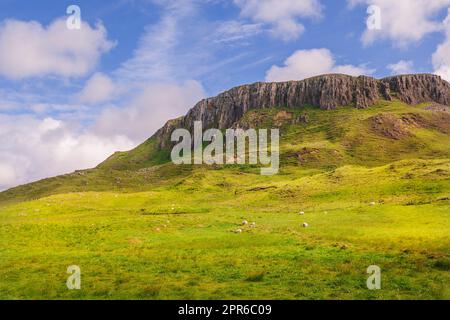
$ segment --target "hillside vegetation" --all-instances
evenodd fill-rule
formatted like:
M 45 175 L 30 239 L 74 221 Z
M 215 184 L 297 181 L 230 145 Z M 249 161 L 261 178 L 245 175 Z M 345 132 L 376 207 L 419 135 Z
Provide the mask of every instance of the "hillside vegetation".
M 298 109 L 276 108 L 249 111 L 239 122 L 242 127 L 279 127 L 281 131 L 281 172 L 274 176 L 261 176 L 257 166 L 176 166 L 169 161 L 169 150 L 158 150 L 153 138 L 128 153 L 116 153 L 96 168 L 36 182 L 0 193 L 0 298 L 127 299 L 372 299 L 450 299 L 450 113 L 446 107 L 425 104 L 411 106 L 398 102 L 381 101 L 373 107 L 362 110 L 346 107 L 326 111 L 311 107 Z M 80 265 L 82 273 L 82 290 L 68 290 L 65 284 L 68 265 Z M 382 269 L 382 289 L 373 291 L 366 288 L 367 268 L 376 264 Z M 241 224 L 243 220 L 256 223 L 255 227 Z

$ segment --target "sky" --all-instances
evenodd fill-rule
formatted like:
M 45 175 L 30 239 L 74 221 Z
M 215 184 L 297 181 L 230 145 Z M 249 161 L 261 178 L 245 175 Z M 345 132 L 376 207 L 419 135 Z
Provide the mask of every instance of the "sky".
M 299 80 L 324 73 L 344 73 L 352 75 L 367 75 L 379 78 L 395 74 L 416 73 L 435 73 L 450 81 L 450 0 L 118 0 L 114 1 L 94 0 L 77 1 L 53 0 L 1 0 L 0 5 L 0 190 L 48 177 L 94 167 L 114 152 L 130 150 L 147 139 L 168 120 L 183 115 L 200 100 L 239 85 L 261 81 Z M 80 28 L 76 28 L 75 12 L 66 10 L 73 4 L 80 9 Z

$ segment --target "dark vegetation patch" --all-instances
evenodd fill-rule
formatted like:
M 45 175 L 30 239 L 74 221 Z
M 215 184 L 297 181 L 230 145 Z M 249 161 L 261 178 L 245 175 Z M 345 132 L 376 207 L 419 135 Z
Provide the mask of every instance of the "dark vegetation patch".
M 247 283 L 248 282 L 260 282 L 264 280 L 265 272 L 256 272 L 251 274 L 246 278 Z
M 445 258 L 443 259 L 439 259 L 433 263 L 433 267 L 436 269 L 444 271 L 450 271 L 450 259 L 445 259 Z

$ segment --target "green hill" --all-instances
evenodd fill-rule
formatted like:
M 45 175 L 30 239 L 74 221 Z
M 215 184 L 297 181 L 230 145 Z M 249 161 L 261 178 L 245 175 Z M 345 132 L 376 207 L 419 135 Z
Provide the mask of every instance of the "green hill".
M 399 102 L 382 101 L 373 107 L 363 110 L 347 107 L 326 111 L 313 107 L 306 107 L 299 109 L 273 108 L 248 111 L 238 123 L 243 127 L 266 128 L 275 127 L 280 129 L 281 172 L 292 170 L 313 169 L 328 171 L 344 165 L 359 165 L 369 167 L 380 166 L 396 161 L 408 159 L 433 159 L 450 157 L 450 111 L 435 111 L 427 103 L 416 106 L 412 106 Z M 170 158 L 170 149 L 161 150 L 157 147 L 156 138 L 152 137 L 130 152 L 117 152 L 94 169 L 84 170 L 14 188 L 0 194 L 0 204 L 34 199 L 53 194 L 72 192 L 103 191 L 117 191 L 132 192 L 145 191 L 162 186 L 168 186 L 189 175 L 194 170 L 214 170 L 218 168 L 207 166 L 177 166 L 172 164 Z M 234 165 L 224 167 L 224 171 L 238 169 L 257 173 L 256 167 Z M 306 117 L 307 123 L 294 123 L 299 116 Z
M 0 298 L 57 298 L 218 299 L 339 299 L 343 298 L 384 299 L 389 298 L 450 299 L 450 263 L 450 112 L 447 107 L 426 103 L 413 106 L 397 101 L 382 101 L 362 111 L 351 106 L 325 111 L 314 107 L 294 108 L 279 107 L 247 111 L 239 121 L 242 127 L 281 128 L 281 157 L 280 174 L 273 176 L 261 176 L 257 166 L 176 166 L 169 161 L 170 149 L 160 149 L 155 136 L 130 152 L 116 153 L 96 168 L 43 180 L 0 193 Z M 67 266 L 80 265 L 82 272 L 82 290 L 68 291 L 65 285 Z M 382 290 L 371 291 L 366 288 L 367 268 L 376 264 L 382 269 Z M 241 225 L 243 220 L 257 224 Z

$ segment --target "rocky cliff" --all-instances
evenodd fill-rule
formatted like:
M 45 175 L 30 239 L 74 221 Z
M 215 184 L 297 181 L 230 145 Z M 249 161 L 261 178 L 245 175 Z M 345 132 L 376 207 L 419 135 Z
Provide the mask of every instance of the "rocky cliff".
M 183 117 L 169 122 L 155 134 L 159 147 L 164 148 L 170 144 L 170 136 L 174 129 L 179 128 L 192 129 L 193 121 L 202 121 L 204 128 L 217 128 L 222 129 L 229 128 L 249 110 L 256 109 L 277 107 L 300 108 L 306 105 L 312 105 L 324 109 L 333 109 L 343 106 L 352 105 L 357 108 L 367 108 L 374 104 L 381 99 L 388 100 L 398 99 L 408 104 L 416 104 L 426 102 L 433 102 L 443 105 L 450 105 L 450 84 L 438 76 L 429 74 L 400 75 L 378 80 L 374 78 L 365 76 L 355 77 L 339 74 L 329 74 L 298 81 L 271 83 L 257 83 L 236 87 L 215 97 L 202 100 L 198 103 Z

